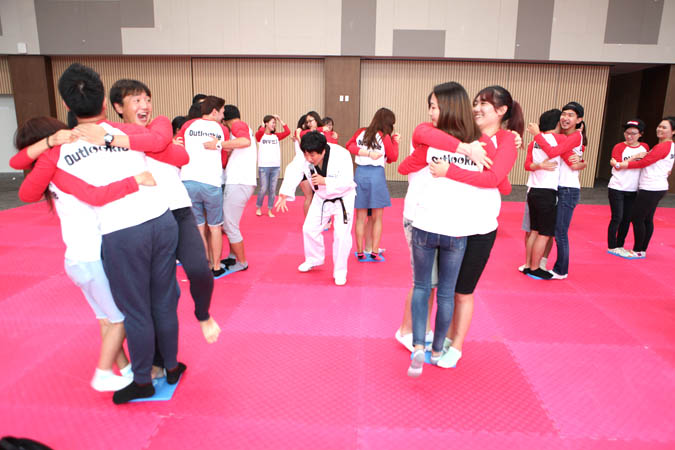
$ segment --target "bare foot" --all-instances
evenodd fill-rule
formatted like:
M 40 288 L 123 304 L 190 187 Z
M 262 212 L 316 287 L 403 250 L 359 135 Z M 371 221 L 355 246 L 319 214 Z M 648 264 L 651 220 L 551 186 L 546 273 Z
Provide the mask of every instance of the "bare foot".
M 157 379 L 162 378 L 165 376 L 164 369 L 160 367 L 152 365 L 151 378 L 153 379 Z
M 273 214 L 272 210 L 270 210 L 268 212 L 268 216 L 271 218 L 277 217 Z
M 259 207 L 256 211 L 256 215 L 259 216 L 263 215 L 262 214 L 262 212 L 260 208 Z

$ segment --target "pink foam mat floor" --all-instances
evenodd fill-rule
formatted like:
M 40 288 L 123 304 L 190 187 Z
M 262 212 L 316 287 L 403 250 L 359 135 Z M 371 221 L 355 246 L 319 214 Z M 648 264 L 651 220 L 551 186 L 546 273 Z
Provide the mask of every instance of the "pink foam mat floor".
M 0 377 L 0 435 L 31 437 L 56 449 L 276 448 L 309 449 L 475 448 L 480 449 L 675 449 L 675 289 L 672 276 L 675 259 L 675 209 L 658 209 L 655 231 L 645 260 L 629 261 L 605 253 L 609 207 L 579 205 L 570 230 L 571 264 L 567 281 L 535 281 L 515 270 L 523 262 L 522 203 L 503 203 L 496 245 L 475 294 L 475 316 L 457 369 L 442 369 L 426 365 L 419 380 L 406 377 L 410 354 L 393 338 L 402 316 L 404 300 L 411 283 L 410 258 L 401 227 L 402 200 L 397 198 L 385 213 L 382 247 L 386 248 L 385 263 L 360 263 L 351 258 L 347 286 L 335 287 L 332 277 L 331 232 L 326 233 L 327 264 L 308 273 L 298 273 L 297 266 L 302 262 L 301 203 L 292 203 L 290 213 L 257 217 L 252 198 L 241 221 L 250 269 L 216 280 L 211 312 L 222 328 L 219 341 L 211 346 L 204 341 L 194 315 L 186 277 L 180 266 L 176 273 L 183 294 L 179 304 L 180 334 L 179 359 L 189 366 L 171 401 L 113 405 L 110 393 L 98 393 L 89 387 L 99 349 L 98 326 L 84 298 L 63 272 L 63 250 L 57 221 L 42 203 L 0 212 L 0 353 L 4 377 Z

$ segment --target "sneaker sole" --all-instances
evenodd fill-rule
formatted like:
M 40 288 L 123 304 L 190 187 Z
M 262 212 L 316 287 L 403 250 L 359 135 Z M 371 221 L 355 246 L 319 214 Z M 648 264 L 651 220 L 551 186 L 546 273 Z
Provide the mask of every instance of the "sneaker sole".
M 529 277 L 536 280 L 547 281 L 549 281 L 554 278 L 547 279 L 538 277 L 529 273 L 527 274 L 525 274 Z

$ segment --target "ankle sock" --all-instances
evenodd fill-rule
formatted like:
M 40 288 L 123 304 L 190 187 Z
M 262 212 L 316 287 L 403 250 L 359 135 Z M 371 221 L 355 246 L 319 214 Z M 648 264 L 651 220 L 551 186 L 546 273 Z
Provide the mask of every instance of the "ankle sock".
M 134 381 L 126 387 L 113 393 L 113 402 L 116 404 L 123 404 L 138 398 L 147 398 L 152 396 L 156 393 L 152 383 L 143 384 L 139 384 Z
M 125 367 L 121 368 L 120 369 L 120 373 L 123 377 L 133 379 L 133 374 L 132 367 L 131 363 L 128 363 Z
M 167 383 L 172 385 L 178 382 L 182 374 L 186 369 L 186 365 L 178 361 L 178 365 L 174 369 L 170 370 L 166 369 L 166 377 Z

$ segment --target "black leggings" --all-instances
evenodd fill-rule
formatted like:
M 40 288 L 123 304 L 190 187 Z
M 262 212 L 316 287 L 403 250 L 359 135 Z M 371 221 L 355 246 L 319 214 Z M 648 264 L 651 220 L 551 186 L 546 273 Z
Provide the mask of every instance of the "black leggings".
M 611 219 L 608 228 L 608 249 L 613 249 L 619 247 L 624 247 L 625 240 L 630 226 L 633 207 L 637 192 L 622 191 L 609 188 L 608 193 L 609 202 L 611 210 Z
M 667 191 L 655 191 L 639 190 L 635 200 L 635 204 L 631 221 L 633 225 L 634 235 L 634 251 L 646 251 L 654 230 L 654 224 L 653 220 L 656 209 L 659 202 L 665 195 Z

